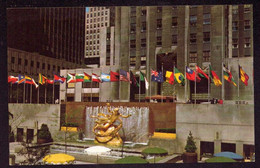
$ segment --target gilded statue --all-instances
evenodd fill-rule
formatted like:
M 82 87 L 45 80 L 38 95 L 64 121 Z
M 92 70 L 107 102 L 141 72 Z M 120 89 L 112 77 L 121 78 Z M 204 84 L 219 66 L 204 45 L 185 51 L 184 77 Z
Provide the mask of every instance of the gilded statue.
M 131 114 L 125 116 L 119 113 L 119 109 L 117 108 L 116 108 L 112 111 L 109 103 L 107 103 L 107 107 L 109 114 L 99 113 L 98 112 L 97 116 L 91 116 L 92 118 L 96 118 L 95 125 L 92 130 L 95 135 L 95 142 L 98 143 L 103 143 L 115 146 L 118 146 L 122 144 L 122 140 L 118 132 L 122 127 L 122 121 L 120 117 L 125 118 L 127 118 L 131 116 Z

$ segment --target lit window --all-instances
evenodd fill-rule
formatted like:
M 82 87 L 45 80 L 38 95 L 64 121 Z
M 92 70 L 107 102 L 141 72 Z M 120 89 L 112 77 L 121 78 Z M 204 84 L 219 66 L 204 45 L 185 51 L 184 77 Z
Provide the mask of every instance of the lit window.
M 232 8 L 232 13 L 234 14 L 238 14 L 238 5 L 233 5 Z
M 238 48 L 238 39 L 232 39 L 232 48 Z
M 190 16 L 190 25 L 192 26 L 196 26 L 197 18 L 197 16 Z
M 158 13 L 162 12 L 162 7 L 157 7 L 157 11 Z
M 249 37 L 244 39 L 246 40 L 243 42 L 245 42 L 244 45 L 245 48 L 250 48 L 250 38 Z
M 244 13 L 246 13 L 250 12 L 250 5 L 244 5 Z
M 210 24 L 211 20 L 210 21 L 211 17 L 211 14 L 207 13 L 208 14 L 203 14 L 203 24 Z
M 162 19 L 157 19 L 157 29 L 161 29 L 162 27 Z

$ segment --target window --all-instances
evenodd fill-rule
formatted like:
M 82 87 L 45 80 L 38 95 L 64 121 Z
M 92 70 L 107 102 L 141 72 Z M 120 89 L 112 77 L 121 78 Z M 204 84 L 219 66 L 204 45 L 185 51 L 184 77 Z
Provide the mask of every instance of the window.
M 172 44 L 175 46 L 177 46 L 177 35 L 172 35 Z
M 100 16 L 100 12 L 98 12 L 98 16 Z M 98 20 L 99 22 L 99 17 Z
M 196 43 L 196 33 L 192 33 L 194 34 L 190 34 L 190 43 L 192 44 Z
M 130 40 L 130 48 L 135 48 L 136 46 L 136 40 Z
M 157 19 L 157 29 L 161 29 L 162 27 L 162 19 Z
M 108 17 L 105 17 L 105 21 L 109 20 L 108 19 Z
M 146 15 L 146 10 L 142 10 L 141 13 L 142 17 L 144 15 Z
M 142 32 L 146 30 L 146 22 L 142 22 L 141 28 L 141 32 Z
M 60 66 L 58 66 L 58 73 L 60 70 Z
M 101 21 L 103 21 L 103 17 L 101 17 Z
M 192 26 L 196 26 L 197 18 L 197 16 L 190 16 L 190 25 Z
M 233 21 L 232 24 L 232 29 L 233 31 L 237 31 L 238 29 L 238 22 L 237 21 Z
M 98 18 L 97 20 L 99 23 L 100 19 L 100 18 Z
M 203 51 L 203 61 L 205 62 L 209 62 L 210 60 L 210 51 Z
M 104 25 L 104 23 L 101 23 L 101 27 L 105 26 Z
M 99 44 L 99 40 L 97 40 L 97 44 Z
M 197 62 L 197 52 L 190 52 L 189 59 L 190 62 Z
M 141 39 L 141 47 L 146 47 L 146 39 Z
M 53 66 L 53 71 L 57 70 L 56 69 L 56 66 L 54 64 Z
M 158 13 L 162 12 L 162 7 L 157 7 L 157 11 Z
M 160 45 L 158 46 L 162 45 L 162 37 L 160 36 L 158 37 L 157 38 L 157 45 Z
M 232 39 L 232 48 L 238 48 L 238 39 Z
M 245 48 L 249 48 L 250 46 L 250 37 L 246 38 L 245 37 L 244 44 L 245 42 L 244 46 Z
M 21 65 L 21 58 L 18 58 L 18 65 Z
M 40 63 L 38 61 L 37 63 L 37 68 L 41 67 L 40 66 Z
M 42 63 L 42 69 L 45 69 L 45 63 Z
M 94 17 L 96 17 L 96 13 L 94 13 Z
M 99 51 L 97 51 L 97 55 L 99 55 Z
M 244 29 L 246 30 L 250 30 L 250 20 L 245 20 L 244 25 Z
M 177 6 L 172 6 L 173 11 L 174 10 L 177 9 Z
M 48 70 L 50 70 L 50 64 L 48 64 Z
M 87 18 L 87 23 L 89 23 L 89 20 Z
M 246 13 L 250 12 L 250 5 L 244 5 L 244 13 Z
M 172 27 L 177 27 L 177 17 L 172 17 Z
M 238 14 L 238 5 L 233 5 L 232 8 L 232 13 L 234 14 Z
M 28 60 L 26 58 L 25 60 L 25 66 L 29 65 L 28 64 Z
M 11 57 L 11 63 L 13 63 L 14 65 L 15 61 L 15 57 Z
M 211 20 L 210 21 L 211 15 L 212 14 L 206 13 L 208 14 L 203 14 L 203 24 L 210 24 Z
M 105 11 L 105 15 L 108 15 L 108 11 Z
M 106 48 L 107 52 L 110 52 L 110 45 L 107 45 Z
M 31 67 L 35 66 L 34 65 L 34 61 L 31 61 Z
M 100 23 L 98 23 L 97 25 L 98 29 L 100 27 Z
M 130 26 L 130 33 L 135 33 L 136 29 L 136 24 L 134 23 L 133 22 Z
M 101 16 L 105 15 L 104 14 L 103 10 L 101 13 Z
M 131 65 L 135 65 L 136 63 L 136 57 L 130 57 L 130 63 Z
M 107 21 L 105 24 L 106 28 L 107 26 Z
M 87 19 L 89 16 L 89 14 L 87 14 Z
M 210 42 L 210 32 L 204 32 L 203 35 L 203 42 Z
M 96 22 L 96 18 L 94 18 L 94 22 Z

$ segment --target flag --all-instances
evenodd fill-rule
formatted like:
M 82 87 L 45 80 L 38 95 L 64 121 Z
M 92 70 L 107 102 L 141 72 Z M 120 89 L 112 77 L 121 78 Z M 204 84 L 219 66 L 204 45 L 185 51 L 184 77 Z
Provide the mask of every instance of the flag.
M 11 83 L 16 83 L 18 81 L 18 77 L 10 76 L 8 76 L 8 83 L 13 82 Z
M 51 84 L 53 84 L 55 82 L 53 81 L 54 80 L 46 79 L 46 83 Z
M 162 72 L 157 72 L 156 74 L 156 71 L 154 71 L 154 73 L 152 69 L 152 78 L 151 80 L 156 82 L 160 82 L 160 83 L 164 82 L 163 76 Z M 157 74 L 157 76 L 155 75 Z
M 177 82 L 183 85 L 185 84 L 184 81 L 185 83 L 185 78 L 183 74 L 175 67 L 174 68 L 174 77 Z
M 97 75 L 93 73 L 92 74 L 92 81 L 95 82 L 99 82 L 100 84 L 101 80 L 100 77 Z
M 75 83 L 76 81 L 76 80 L 75 76 L 69 73 L 67 73 L 67 83 Z
M 101 78 L 102 82 L 110 82 L 110 74 L 102 73 L 101 74 Z
M 188 67 L 186 65 L 186 77 L 188 80 L 195 81 L 196 79 L 196 82 L 200 82 L 201 78 L 196 74 L 196 71 L 194 71 Z
M 157 77 L 158 76 L 158 72 L 154 70 L 151 70 L 151 74 L 152 76 L 156 76 Z
M 18 84 L 25 83 L 25 79 L 26 80 L 24 75 L 20 75 L 19 73 L 18 78 Z
M 125 70 L 120 69 L 120 81 L 123 81 L 130 82 L 130 77 L 129 72 L 123 71 Z
M 59 75 L 54 75 L 54 82 L 58 82 L 63 83 L 65 82 L 66 78 L 58 76 Z
M 40 73 L 39 74 L 39 84 L 43 85 L 44 84 L 45 84 L 47 78 Z
M 84 76 L 86 75 L 82 74 L 76 74 L 75 79 L 76 77 L 76 82 L 83 82 L 84 80 Z
M 110 72 L 110 81 L 113 82 L 119 81 L 119 73 L 111 71 Z
M 207 78 L 209 81 L 209 78 L 207 74 L 199 67 L 196 65 L 196 70 L 197 74 L 201 77 Z
M 210 71 L 210 76 L 209 74 L 210 77 L 213 81 L 216 86 L 221 86 L 222 84 L 222 83 L 216 73 L 212 70 L 211 65 L 209 65 Z
M 33 84 L 32 78 L 28 76 L 25 76 L 25 83 L 29 84 Z
M 237 84 L 235 82 L 233 77 L 231 73 L 225 66 L 224 64 L 223 69 L 224 79 L 228 81 L 228 82 L 234 84 L 232 85 L 237 86 Z
M 34 79 L 32 79 L 33 85 L 36 87 L 34 88 L 38 88 L 39 85 L 36 83 Z
M 136 79 L 133 73 L 132 72 L 131 70 L 130 72 L 130 81 L 131 79 L 130 83 L 133 84 L 135 84 L 133 85 L 139 87 L 139 84 Z
M 239 77 L 242 82 L 247 86 L 248 86 L 248 83 L 249 77 L 245 72 L 239 64 Z
M 172 86 L 174 83 L 174 81 L 173 72 L 169 71 L 166 71 L 166 76 L 165 74 L 166 80 L 166 82 L 170 83 Z
M 84 82 L 91 82 L 91 76 L 84 72 Z
M 145 87 L 147 91 L 149 87 L 149 84 L 146 78 L 142 72 L 140 70 L 140 81 L 145 81 Z

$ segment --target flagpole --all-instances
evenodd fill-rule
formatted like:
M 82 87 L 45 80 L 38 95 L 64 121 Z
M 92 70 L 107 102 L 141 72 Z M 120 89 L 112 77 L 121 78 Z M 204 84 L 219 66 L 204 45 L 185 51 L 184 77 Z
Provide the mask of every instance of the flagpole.
M 55 88 L 54 78 L 53 81 L 53 104 L 55 104 L 55 94 L 54 93 L 55 91 L 54 86 Z
M 150 73 L 149 71 L 150 75 L 150 103 L 151 101 L 151 92 L 152 82 L 151 78 L 152 80 L 151 69 L 150 67 Z
M 47 88 L 46 85 L 47 87 L 47 82 L 45 80 L 45 105 L 46 103 L 47 92 Z
M 30 100 L 30 104 L 32 104 L 32 85 L 31 83 L 31 87 L 30 90 L 31 88 Z
M 10 84 L 11 89 L 10 87 L 10 98 L 9 103 L 13 102 L 12 101 L 12 81 Z
M 109 103 L 111 100 L 112 89 L 110 89 L 109 99 Z M 110 83 L 110 88 L 112 87 L 111 84 L 112 86 L 111 79 L 111 74 L 110 76 L 110 80 L 109 85 Z M 109 75 L 111 71 L 111 67 L 109 67 Z
M 139 72 L 139 101 L 140 103 L 140 99 L 141 89 L 141 85 L 140 81 L 141 73 L 141 69 Z
M 91 103 L 92 101 L 92 84 L 93 80 L 92 78 L 91 80 Z M 93 79 L 93 70 L 92 68 L 91 71 L 92 73 L 91 74 Z
M 121 84 L 120 75 L 121 77 L 120 70 L 119 68 L 119 96 L 118 94 L 119 98 L 118 96 L 119 102 L 121 102 L 120 96 Z
M 39 92 L 40 88 L 40 84 L 39 82 L 39 86 L 37 90 L 37 102 L 39 105 Z
M 197 76 L 196 67 L 195 70 L 195 86 L 194 84 L 195 87 L 194 89 L 195 93 L 195 106 L 196 104 L 196 80 Z
M 18 104 L 18 89 L 19 91 L 18 83 L 16 84 L 17 88 L 17 92 L 16 90 L 17 96 L 16 94 L 17 102 Z
M 223 101 L 225 96 L 224 93 L 224 77 L 223 68 L 224 64 L 222 60 L 222 69 L 221 67 L 222 75 L 222 99 Z
M 208 102 L 210 102 L 210 69 L 208 65 Z
M 23 96 L 23 103 L 25 103 L 25 81 L 24 83 Z
M 161 84 L 161 91 L 162 95 L 161 99 L 161 103 L 163 103 L 163 81 Z M 163 75 L 163 62 L 162 64 L 162 77 Z
M 237 84 L 238 88 L 238 100 L 240 100 L 239 89 L 239 85 L 240 75 L 240 71 L 239 58 L 238 61 L 238 86 Z
M 174 89 L 173 94 L 173 103 L 175 99 L 175 95 L 174 97 L 175 93 L 175 84 L 174 77 L 174 73 L 175 69 L 174 71 L 175 67 L 175 65 L 174 63 L 173 70 L 173 86 L 174 84 L 173 89 Z

